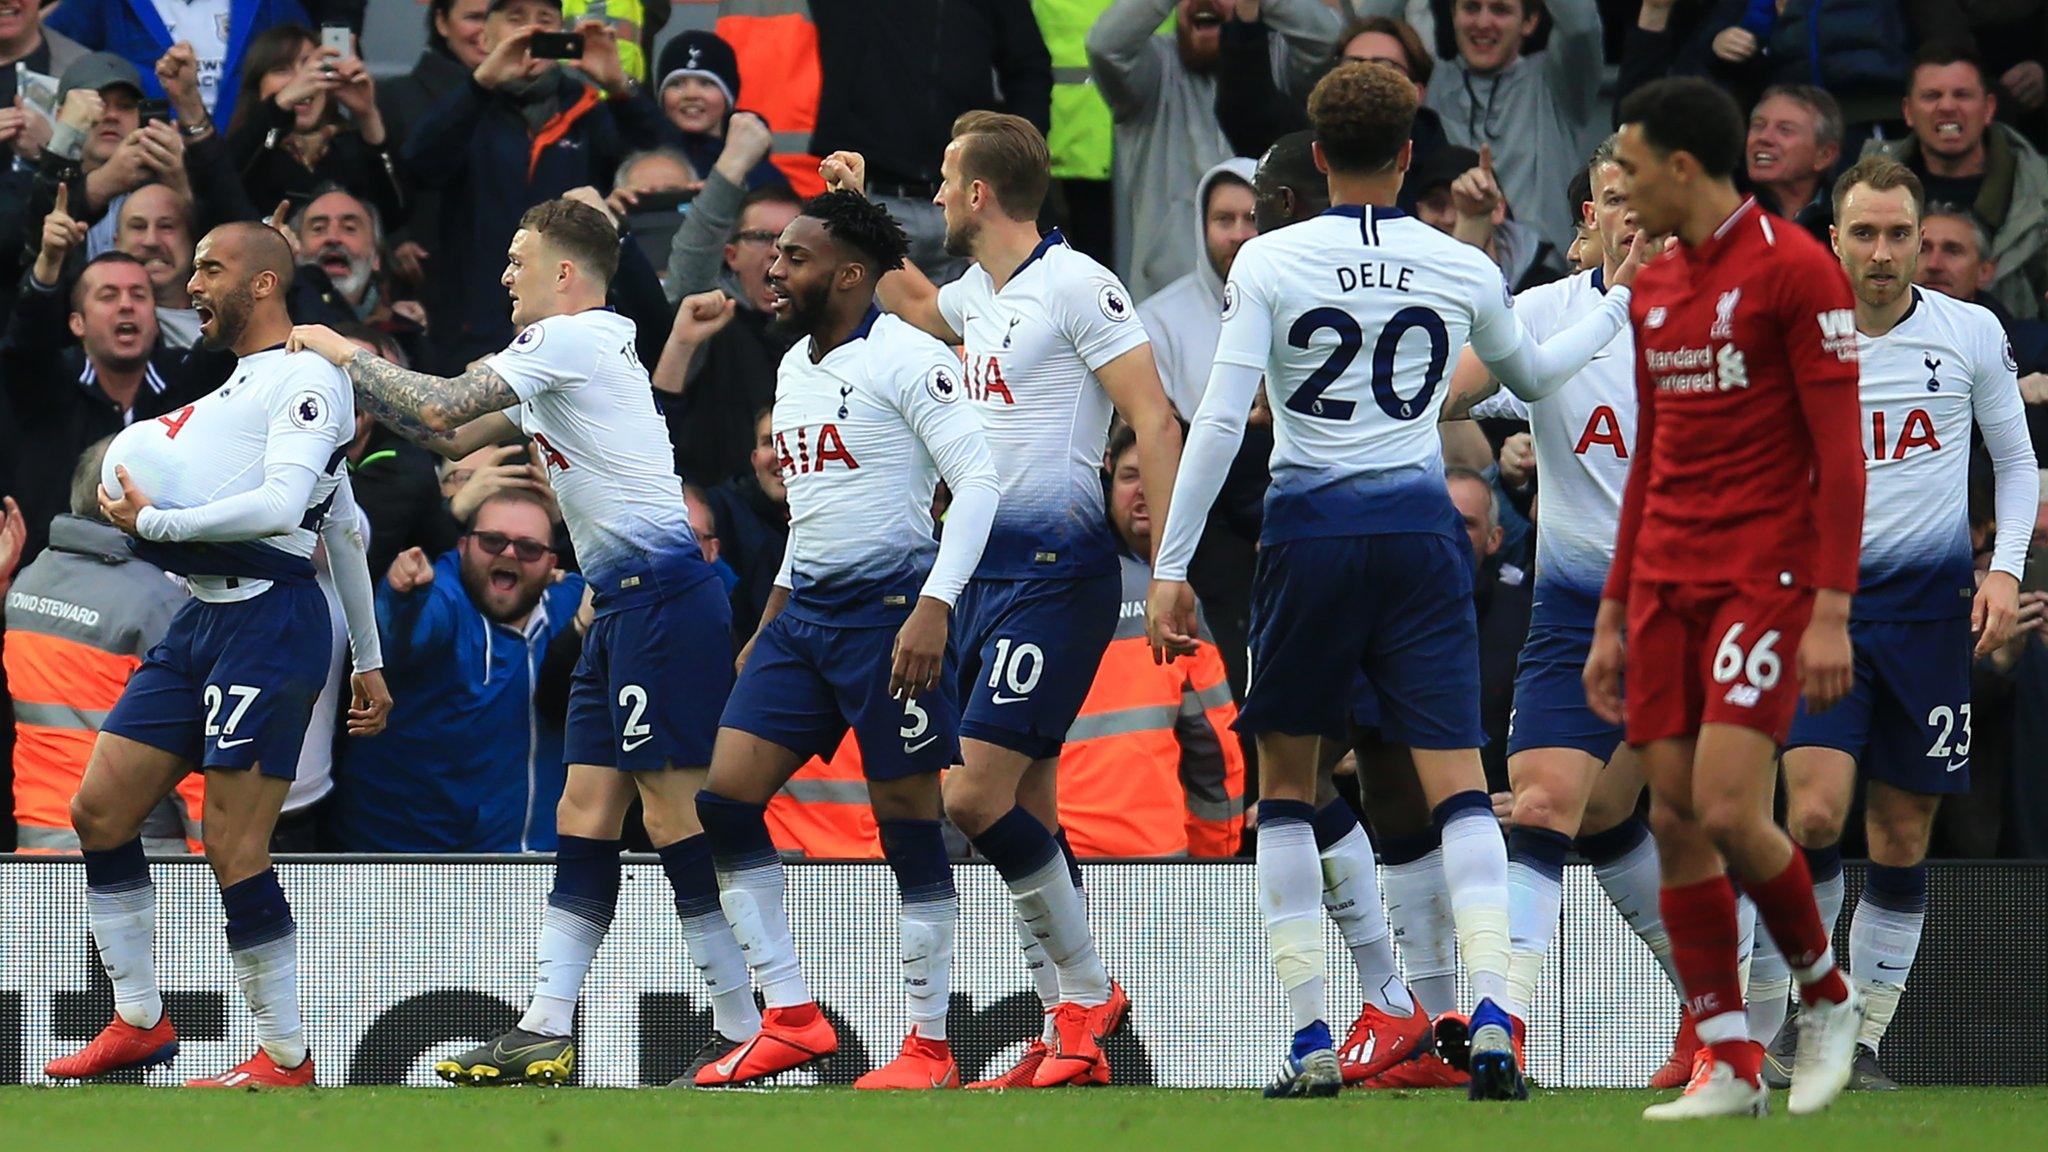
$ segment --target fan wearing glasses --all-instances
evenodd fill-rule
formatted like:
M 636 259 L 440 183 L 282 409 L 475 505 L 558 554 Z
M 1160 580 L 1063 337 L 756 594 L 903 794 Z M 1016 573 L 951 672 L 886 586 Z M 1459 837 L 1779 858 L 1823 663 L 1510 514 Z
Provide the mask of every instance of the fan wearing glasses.
M 498 487 L 473 507 L 456 547 L 435 559 L 416 547 L 399 553 L 378 590 L 377 613 L 391 680 L 405 685 L 406 697 L 385 734 L 352 745 L 337 775 L 336 824 L 340 840 L 350 851 L 485 852 L 550 851 L 557 846 L 555 814 L 566 776 L 562 752 L 563 700 L 535 696 L 543 665 L 573 659 L 580 649 L 587 601 L 582 577 L 558 574 L 553 539 L 553 508 L 546 495 L 530 487 Z

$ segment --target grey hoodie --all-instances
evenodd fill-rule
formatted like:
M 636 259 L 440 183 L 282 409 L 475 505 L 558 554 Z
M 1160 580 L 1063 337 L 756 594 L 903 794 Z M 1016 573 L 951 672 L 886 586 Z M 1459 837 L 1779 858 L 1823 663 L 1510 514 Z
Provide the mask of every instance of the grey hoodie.
M 1183 419 L 1192 420 L 1206 386 L 1220 334 L 1223 281 L 1208 258 L 1204 209 L 1211 186 L 1226 172 L 1251 184 L 1257 163 L 1249 158 L 1231 158 L 1210 168 L 1199 181 L 1193 200 L 1194 268 L 1139 304 L 1140 317 L 1151 340 L 1155 362 L 1167 395 Z
M 1085 41 L 1092 79 L 1115 118 L 1115 270 L 1140 301 L 1196 266 L 1182 240 L 1197 212 L 1191 194 L 1200 174 L 1233 154 L 1215 116 L 1216 76 L 1190 73 L 1182 63 L 1173 33 L 1155 34 L 1174 9 L 1176 0 L 1116 0 L 1091 28 Z M 1276 87 L 1304 99 L 1329 58 L 1341 22 L 1337 12 L 1321 4 L 1294 2 L 1268 4 L 1261 17 L 1276 35 L 1270 38 Z
M 1460 56 L 1440 60 L 1427 88 L 1425 105 L 1439 114 L 1448 143 L 1476 150 L 1490 143 L 1502 191 L 1520 218 L 1562 253 L 1573 240 L 1573 221 L 1565 205 L 1565 190 L 1606 131 L 1607 120 L 1598 95 L 1604 72 L 1602 20 L 1596 0 L 1546 0 L 1553 26 L 1546 47 L 1488 75 L 1471 71 Z M 1359 16 L 1403 16 L 1406 0 L 1357 0 L 1354 6 Z

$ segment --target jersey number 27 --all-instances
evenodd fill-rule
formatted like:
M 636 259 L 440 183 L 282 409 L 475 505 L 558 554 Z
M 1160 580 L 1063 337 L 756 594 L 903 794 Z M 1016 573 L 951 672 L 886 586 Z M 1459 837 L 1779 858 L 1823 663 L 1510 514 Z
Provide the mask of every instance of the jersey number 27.
M 1395 313 L 1383 326 L 1373 351 L 1371 388 L 1378 407 L 1394 420 L 1412 420 L 1423 414 L 1442 379 L 1450 350 L 1447 330 L 1440 316 L 1428 308 L 1412 305 Z M 1285 402 L 1285 408 L 1308 417 L 1343 422 L 1354 417 L 1354 401 L 1323 397 L 1322 393 L 1348 370 L 1364 344 L 1362 327 L 1354 317 L 1334 307 L 1323 306 L 1304 313 L 1291 327 L 1287 336 L 1291 347 L 1307 349 L 1314 334 L 1325 329 L 1335 332 L 1339 341 L 1327 358 Z M 1395 356 L 1402 338 L 1410 329 L 1420 329 L 1429 340 L 1428 359 L 1421 388 L 1412 397 L 1402 398 L 1394 387 Z

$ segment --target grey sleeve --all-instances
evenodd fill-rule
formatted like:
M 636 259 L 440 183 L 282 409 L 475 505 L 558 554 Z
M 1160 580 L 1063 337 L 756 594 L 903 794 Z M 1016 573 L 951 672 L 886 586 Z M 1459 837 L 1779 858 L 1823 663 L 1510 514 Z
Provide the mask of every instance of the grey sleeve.
M 1155 31 L 1174 9 L 1174 0 L 1116 0 L 1089 30 L 1084 46 L 1096 87 L 1119 123 L 1146 116 L 1159 99 L 1164 63 L 1153 42 Z
M 723 249 L 735 228 L 745 190 L 714 170 L 708 175 L 705 185 L 692 202 L 682 225 L 674 235 L 669 256 L 665 294 L 670 304 L 679 303 L 683 297 L 716 287 L 723 264 Z
M 1262 22 L 1284 43 L 1284 69 L 1276 78 L 1285 92 L 1305 97 L 1337 50 L 1336 40 L 1342 28 L 1342 20 L 1337 11 L 1319 0 L 1265 0 L 1261 13 Z

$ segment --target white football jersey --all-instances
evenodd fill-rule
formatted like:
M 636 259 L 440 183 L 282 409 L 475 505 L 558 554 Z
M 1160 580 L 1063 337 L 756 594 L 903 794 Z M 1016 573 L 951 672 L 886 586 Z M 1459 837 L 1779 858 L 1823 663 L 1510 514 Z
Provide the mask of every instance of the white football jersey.
M 1054 230 L 998 292 L 987 272 L 975 264 L 962 278 L 939 289 L 938 306 L 947 323 L 962 336 L 967 356 L 966 393 L 980 408 L 988 446 L 1000 477 L 1000 505 L 977 576 L 1000 578 L 1064 577 L 1116 573 L 1116 542 L 1107 521 L 1100 476 L 1113 407 L 1093 372 L 1149 340 L 1126 288 L 1108 269 L 1073 249 Z
M 918 595 L 938 550 L 930 508 L 941 471 L 958 476 L 968 459 L 985 459 L 979 417 L 967 398 L 960 361 L 950 348 L 896 317 L 872 312 L 862 330 L 814 364 L 809 339 L 801 340 L 784 355 L 778 370 L 772 427 L 791 512 L 784 583 L 792 592 L 787 611 L 814 622 L 855 626 L 898 622 Z
M 352 386 L 343 371 L 312 352 L 287 353 L 280 347 L 241 358 L 227 382 L 210 394 L 177 411 L 129 425 L 111 443 L 103 465 L 102 485 L 110 492 L 121 491 L 114 468 L 124 466 L 138 489 L 155 505 L 167 509 L 191 509 L 261 488 L 267 464 L 299 464 L 317 475 L 302 522 L 282 534 L 249 540 L 175 543 L 136 541 L 137 553 L 170 570 L 192 576 L 313 579 L 311 561 L 321 524 L 344 472 L 342 461 L 356 429 Z
M 1318 216 L 1247 241 L 1236 257 L 1226 289 L 1217 363 L 1264 370 L 1273 419 L 1272 482 L 1262 538 L 1269 543 L 1305 537 L 1405 531 L 1463 532 L 1446 490 L 1437 423 L 1454 359 L 1468 342 L 1488 362 L 1510 358 L 1524 338 L 1500 270 L 1486 255 L 1393 208 L 1338 206 Z
M 1540 486 L 1533 621 L 1591 628 L 1613 555 L 1631 448 L 1635 440 L 1637 398 L 1632 328 L 1625 326 L 1568 385 L 1530 404 L 1503 389 L 1473 408 L 1472 416 L 1517 418 L 1529 421 Z M 1544 341 L 1598 307 L 1603 295 L 1602 271 L 1596 268 L 1516 295 L 1513 309 L 1534 338 Z
M 1973 559 L 1968 529 L 1968 485 L 1973 423 L 1992 424 L 2024 415 L 2013 357 L 2000 323 L 1987 309 L 1913 287 L 1914 303 L 1904 318 L 1883 337 L 1857 336 L 1861 365 L 1862 447 L 1868 465 L 1858 590 L 1851 609 L 1858 620 L 1920 620 L 1968 616 L 1974 592 Z
M 693 564 L 709 573 L 690 528 L 667 427 L 656 406 L 649 377 L 637 356 L 635 324 L 607 308 L 546 318 L 526 327 L 505 350 L 488 358 L 490 368 L 506 380 L 523 403 L 504 411 L 514 424 L 532 438 L 547 467 L 582 569 L 601 594 L 638 587 L 647 574 Z M 687 586 L 698 575 L 693 572 L 669 587 Z

